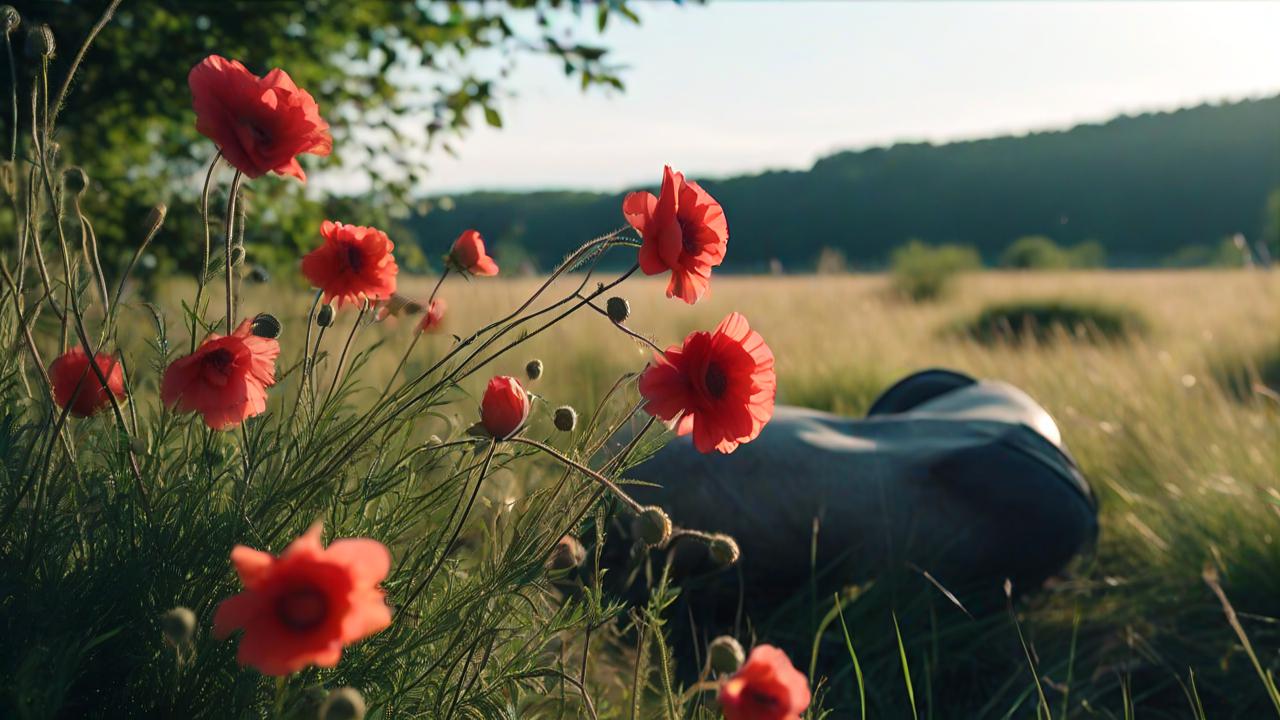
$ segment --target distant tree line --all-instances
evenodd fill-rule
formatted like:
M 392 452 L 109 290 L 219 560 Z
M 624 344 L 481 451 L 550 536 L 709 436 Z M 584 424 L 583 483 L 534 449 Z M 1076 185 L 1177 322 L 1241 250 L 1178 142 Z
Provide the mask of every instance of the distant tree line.
M 915 143 L 830 155 L 806 171 L 771 172 L 727 179 L 697 178 L 724 206 L 731 220 L 731 247 L 726 270 L 763 271 L 780 263 L 784 268 L 811 270 L 836 258 L 857 270 L 886 267 L 894 249 L 915 238 L 927 244 L 972 246 L 986 265 L 1045 263 L 1065 267 L 1096 265 L 1145 266 L 1225 263 L 1237 233 L 1276 257 L 1280 242 L 1280 96 L 1169 112 L 1119 117 L 1102 124 L 1082 125 L 1070 130 L 938 145 Z M 584 237 L 621 224 L 621 194 L 549 191 L 526 193 L 475 192 L 432 203 L 433 210 L 408 222 L 420 241 L 436 243 L 470 226 L 547 267 Z M 661 146 L 653 147 L 655 169 L 662 166 Z

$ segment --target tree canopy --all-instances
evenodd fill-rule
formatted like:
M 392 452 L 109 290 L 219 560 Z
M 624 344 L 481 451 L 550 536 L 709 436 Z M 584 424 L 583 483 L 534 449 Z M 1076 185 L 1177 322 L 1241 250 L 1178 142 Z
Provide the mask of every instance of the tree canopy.
M 192 203 L 214 149 L 196 134 L 186 79 L 189 69 L 210 53 L 238 59 L 257 74 L 279 66 L 316 97 L 335 135 L 335 156 L 325 164 L 367 174 L 374 201 L 360 211 L 394 214 L 414 201 L 411 192 L 425 171 L 424 150 L 437 143 L 448 149 L 476 122 L 500 126 L 509 71 L 522 56 L 550 56 L 562 63 L 565 74 L 584 88 L 623 86 L 605 47 L 576 40 L 566 16 L 590 13 L 600 31 L 617 22 L 639 22 L 626 0 L 613 0 L 590 6 L 572 0 L 506 0 L 480 3 L 401 0 L 354 2 L 347 0 L 20 0 L 14 3 L 23 23 L 10 37 L 17 58 L 16 87 L 4 71 L 7 98 L 17 91 L 20 129 L 28 127 L 35 64 L 23 60 L 24 36 L 47 22 L 58 46 L 48 74 L 52 88 L 60 84 L 91 27 L 114 8 L 114 14 L 88 51 L 57 119 L 62 159 L 85 167 L 93 184 L 88 206 L 106 246 L 121 245 L 154 202 Z M 269 212 L 276 225 L 249 236 L 250 249 L 289 245 L 294 234 L 306 232 L 308 244 L 325 205 L 351 205 L 343 198 L 320 201 L 290 181 L 253 183 L 249 202 Z M 171 213 L 166 235 L 192 235 L 191 213 Z M 159 245 L 181 260 L 191 259 L 179 242 Z M 7 107 L 0 120 L 6 138 L 13 127 Z

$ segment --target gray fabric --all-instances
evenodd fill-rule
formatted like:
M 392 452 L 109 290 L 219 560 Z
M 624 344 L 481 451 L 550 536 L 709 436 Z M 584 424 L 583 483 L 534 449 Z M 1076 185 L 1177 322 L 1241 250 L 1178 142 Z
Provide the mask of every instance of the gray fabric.
M 633 489 L 637 501 L 664 506 L 677 525 L 733 535 L 742 550 L 741 570 L 748 592 L 786 595 L 807 584 L 812 573 L 809 556 L 815 518 L 818 522 L 817 566 L 829 583 L 837 587 L 911 564 L 927 570 L 945 584 L 1000 583 L 1007 576 L 1024 587 L 1039 583 L 1062 568 L 1096 533 L 1096 510 L 1088 485 L 1063 447 L 1056 425 L 1042 408 L 1018 389 L 1000 382 L 978 382 L 932 397 L 904 412 L 853 419 L 801 408 L 780 406 L 759 437 L 728 455 L 697 453 L 688 437 L 675 439 L 626 476 L 661 485 Z

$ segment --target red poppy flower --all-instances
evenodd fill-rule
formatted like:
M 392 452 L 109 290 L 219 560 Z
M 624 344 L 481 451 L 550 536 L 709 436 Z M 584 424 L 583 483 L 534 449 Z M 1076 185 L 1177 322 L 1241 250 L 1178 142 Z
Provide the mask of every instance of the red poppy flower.
M 685 180 L 684 176 L 666 166 L 659 197 L 647 192 L 632 192 L 624 199 L 623 212 L 628 223 L 641 235 L 642 245 L 639 251 L 639 265 L 644 274 L 653 275 L 671 270 L 671 277 L 666 291 L 667 297 L 677 297 L 690 305 L 696 302 L 709 290 L 711 269 L 721 264 L 725 255 L 728 237 L 727 221 L 720 204 L 695 182 Z
M 459 269 L 478 276 L 493 276 L 498 274 L 499 270 L 498 265 L 486 252 L 484 241 L 479 232 L 473 229 L 468 229 L 459 236 L 452 247 L 449 257 L 450 262 Z
M 444 316 L 447 309 L 447 303 L 442 297 L 432 300 L 419 325 L 420 332 L 438 332 L 442 325 Z
M 274 69 L 261 78 L 248 71 L 240 62 L 212 54 L 191 69 L 188 81 L 197 118 L 197 130 L 215 143 L 229 163 L 252 179 L 270 172 L 293 176 L 305 182 L 305 174 L 295 156 L 305 153 L 326 156 L 332 152 L 332 139 L 327 122 L 320 117 L 317 104 L 309 93 L 297 87 L 285 71 Z
M 246 419 L 264 412 L 266 408 L 266 388 L 274 384 L 275 363 L 280 351 L 278 341 L 251 334 L 251 320 L 245 319 L 229 337 L 212 334 L 201 343 L 194 353 L 176 360 L 165 370 L 160 395 L 165 405 L 181 412 L 199 412 L 209 427 L 218 430 L 238 425 Z
M 89 417 L 110 404 L 108 392 L 90 367 L 88 357 L 81 346 L 75 346 L 56 359 L 48 368 L 53 387 L 54 399 L 60 407 L 68 408 L 71 415 L 78 417 Z M 107 388 L 119 400 L 124 400 L 123 371 L 116 358 L 111 354 L 96 353 L 95 363 L 107 381 Z
M 324 667 L 335 667 L 345 646 L 383 630 L 391 624 L 391 613 L 379 585 L 390 571 L 391 557 L 385 545 L 368 538 L 340 539 L 325 548 L 320 543 L 321 525 L 317 524 L 296 540 L 278 557 L 238 544 L 230 554 L 245 591 L 221 601 L 214 615 L 213 630 L 215 638 L 224 639 L 237 629 L 244 629 L 236 657 L 241 665 L 253 666 L 266 675 L 285 676 L 312 664 Z
M 808 683 L 804 675 L 796 669 L 783 651 L 770 645 L 759 645 L 752 650 L 745 664 L 720 687 L 718 699 L 726 720 L 797 720 L 810 703 L 811 697 Z
M 646 412 L 673 424 L 679 435 L 693 434 L 694 444 L 700 452 L 731 452 L 740 444 L 754 439 L 772 416 L 776 389 L 773 353 L 760 335 L 749 327 L 747 320 L 740 313 L 732 313 L 712 332 L 694 332 L 687 336 L 682 347 L 672 346 L 656 357 L 639 379 L 639 389 L 646 402 Z
M 324 240 L 323 245 L 304 256 L 301 270 L 310 283 L 324 292 L 324 302 L 333 302 L 340 308 L 344 302 L 356 304 L 365 298 L 372 300 L 389 299 L 395 291 L 398 267 L 392 254 L 394 246 L 386 234 L 376 228 L 350 225 L 324 220 L 319 229 Z
M 496 439 L 506 439 L 512 436 L 523 426 L 530 412 L 531 404 L 527 393 L 517 380 L 508 376 L 498 376 L 491 379 L 482 398 L 481 411 L 481 423 L 488 433 Z

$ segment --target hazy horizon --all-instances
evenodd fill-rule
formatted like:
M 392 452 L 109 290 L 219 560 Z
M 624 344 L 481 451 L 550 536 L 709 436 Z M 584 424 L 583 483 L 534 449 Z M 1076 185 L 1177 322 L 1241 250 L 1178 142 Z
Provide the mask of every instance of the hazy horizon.
M 1173 110 L 1209 102 L 1235 101 L 1280 94 L 1280 56 L 1272 50 L 1271 28 L 1280 25 L 1280 4 L 1151 2 L 1133 3 L 934 3 L 712 2 L 707 5 L 640 4 L 641 26 L 614 21 L 600 40 L 622 65 L 626 92 L 583 92 L 549 59 L 523 57 L 508 82 L 519 95 L 502 100 L 504 128 L 475 127 L 457 146 L 457 159 L 438 151 L 426 159 L 431 171 L 417 191 L 425 195 L 485 190 L 565 189 L 611 191 L 655 183 L 667 162 L 698 178 L 806 168 L 820 157 L 836 152 L 907 142 L 945 142 L 1064 129 L 1125 114 Z M 330 173 L 326 186 L 359 191 L 361 181 L 354 174 Z M 582 40 L 596 41 L 593 12 L 570 24 Z

